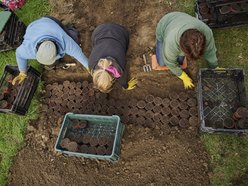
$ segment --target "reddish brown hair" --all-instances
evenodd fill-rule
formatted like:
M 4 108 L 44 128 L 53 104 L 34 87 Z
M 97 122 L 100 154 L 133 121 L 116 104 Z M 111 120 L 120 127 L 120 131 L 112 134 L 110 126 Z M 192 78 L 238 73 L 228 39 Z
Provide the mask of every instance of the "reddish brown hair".
M 196 60 L 203 56 L 205 47 L 206 39 L 203 33 L 195 29 L 187 29 L 182 35 L 180 39 L 180 46 L 185 54 L 187 58 L 191 59 L 192 60 Z

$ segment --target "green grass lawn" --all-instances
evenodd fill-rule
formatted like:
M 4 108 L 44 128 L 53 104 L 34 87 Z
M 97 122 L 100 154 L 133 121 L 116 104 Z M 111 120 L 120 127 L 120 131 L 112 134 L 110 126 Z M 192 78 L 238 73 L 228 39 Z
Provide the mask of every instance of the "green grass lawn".
M 15 156 L 18 151 L 24 143 L 24 132 L 26 128 L 28 121 L 37 117 L 37 111 L 39 103 L 38 97 L 38 93 L 41 88 L 41 83 L 38 89 L 32 102 L 28 113 L 24 116 L 20 116 L 13 114 L 0 114 L 0 174 L 0 185 L 6 185 L 6 182 L 9 169 L 12 163 L 13 156 Z M 22 21 L 26 24 L 28 24 L 34 20 L 40 17 L 49 13 L 50 9 L 48 5 L 47 1 L 41 0 L 28 0 L 26 4 L 22 9 L 17 11 L 17 14 Z M 11 64 L 16 65 L 15 55 L 15 51 L 11 51 L 7 52 L 2 52 L 0 56 L 0 69 L 1 75 L 4 71 L 5 64 Z M 30 62 L 31 65 L 39 71 L 40 67 L 37 63 Z

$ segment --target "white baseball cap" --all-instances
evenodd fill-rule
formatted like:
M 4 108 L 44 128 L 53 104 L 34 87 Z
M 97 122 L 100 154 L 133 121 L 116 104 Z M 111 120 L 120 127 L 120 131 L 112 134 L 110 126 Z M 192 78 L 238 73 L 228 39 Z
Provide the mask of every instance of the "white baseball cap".
M 57 59 L 57 53 L 55 44 L 51 41 L 45 41 L 43 42 L 42 42 L 38 49 L 36 56 L 38 62 L 45 65 L 52 65 Z

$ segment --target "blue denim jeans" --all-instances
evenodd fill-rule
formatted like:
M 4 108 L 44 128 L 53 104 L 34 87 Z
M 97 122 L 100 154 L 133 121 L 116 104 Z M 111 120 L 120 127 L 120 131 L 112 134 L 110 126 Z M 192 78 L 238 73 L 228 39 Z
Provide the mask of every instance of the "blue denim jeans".
M 163 44 L 162 42 L 157 40 L 156 43 L 156 55 L 157 61 L 160 66 L 166 66 L 164 62 L 163 61 L 163 57 L 161 56 L 165 55 L 163 53 Z M 182 65 L 184 60 L 185 56 L 177 56 L 176 62 L 177 61 L 179 65 Z

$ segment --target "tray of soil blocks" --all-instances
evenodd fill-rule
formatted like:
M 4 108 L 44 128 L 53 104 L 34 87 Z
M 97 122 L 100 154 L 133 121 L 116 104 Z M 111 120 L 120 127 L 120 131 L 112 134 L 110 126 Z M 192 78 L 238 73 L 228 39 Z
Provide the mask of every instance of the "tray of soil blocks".
M 205 23 L 210 27 L 213 27 L 217 25 L 217 14 L 215 9 L 217 8 L 213 7 L 209 7 L 206 1 L 207 0 L 197 0 L 196 3 L 195 9 L 195 13 L 197 18 Z
M 209 27 L 214 28 L 218 28 L 236 26 L 246 24 L 248 23 L 248 2 L 246 1 L 235 2 L 217 5 L 215 6 L 209 6 L 207 2 L 203 0 L 202 1 L 198 1 L 197 0 L 195 9 L 196 17 L 200 20 L 207 24 Z
M 2 76 L 0 82 L 0 112 L 3 113 L 14 113 L 20 115 L 25 115 L 28 110 L 29 107 L 32 99 L 37 88 L 40 78 L 40 74 L 37 70 L 30 66 L 28 68 L 27 76 L 25 80 L 21 83 L 20 84 L 12 85 L 12 81 L 19 73 L 18 67 L 16 66 L 6 65 Z
M 230 69 L 218 70 L 204 69 L 204 68 L 199 70 L 198 78 L 197 93 L 199 109 L 200 127 L 201 131 L 211 133 L 215 132 L 238 133 L 248 133 L 248 113 L 246 119 L 245 114 L 236 114 L 238 117 L 234 117 L 235 113 L 246 113 L 242 111 L 240 112 L 240 108 L 245 108 L 247 104 L 246 90 L 244 84 L 244 69 Z M 239 116 L 242 115 L 242 117 Z
M 229 5 L 235 3 L 243 3 L 248 1 L 246 0 L 205 0 L 208 4 L 210 6 L 218 6 Z M 204 0 L 200 0 L 198 1 L 202 1 Z
M 18 17 L 17 15 L 12 12 L 8 11 L 0 11 L 0 52 L 9 50 L 17 48 L 21 43 L 22 43 L 24 34 L 25 34 L 26 26 Z
M 66 155 L 73 156 L 83 157 L 88 158 L 92 158 L 104 160 L 115 161 L 119 160 L 120 156 L 121 140 L 125 126 L 120 121 L 120 117 L 116 115 L 109 116 L 99 115 L 76 114 L 72 113 L 67 113 L 64 118 L 55 146 L 55 151 L 60 152 Z

